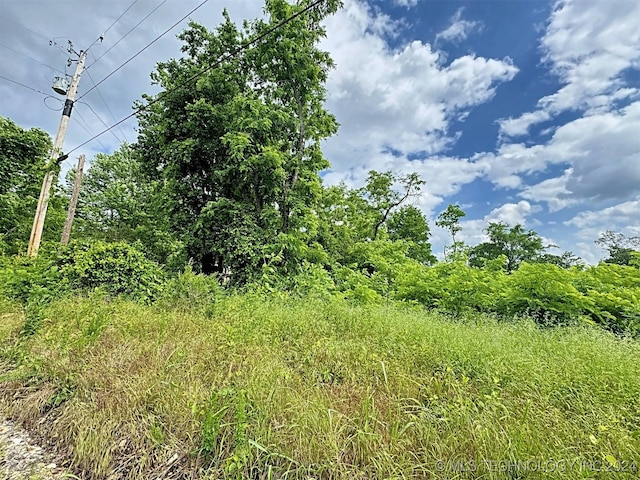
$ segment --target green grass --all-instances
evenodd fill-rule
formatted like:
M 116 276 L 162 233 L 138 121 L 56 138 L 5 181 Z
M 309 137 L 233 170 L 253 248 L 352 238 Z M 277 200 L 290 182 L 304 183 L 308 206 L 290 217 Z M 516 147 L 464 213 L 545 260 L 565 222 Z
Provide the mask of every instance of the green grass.
M 637 478 L 640 461 L 640 344 L 593 329 L 577 328 L 540 329 L 527 319 L 507 323 L 484 317 L 456 320 L 415 308 L 399 306 L 354 306 L 342 300 L 268 299 L 248 295 L 221 297 L 214 302 L 190 306 L 179 302 L 142 306 L 132 302 L 94 297 L 59 300 L 38 313 L 36 333 L 19 336 L 25 316 L 9 304 L 0 304 L 1 377 L 2 408 L 14 418 L 51 436 L 73 460 L 73 470 L 89 478 L 105 478 L 117 471 L 129 478 L 178 477 L 192 471 L 204 478 L 484 478 Z M 509 463 L 520 467 L 502 471 Z M 36 424 L 43 415 L 50 421 Z

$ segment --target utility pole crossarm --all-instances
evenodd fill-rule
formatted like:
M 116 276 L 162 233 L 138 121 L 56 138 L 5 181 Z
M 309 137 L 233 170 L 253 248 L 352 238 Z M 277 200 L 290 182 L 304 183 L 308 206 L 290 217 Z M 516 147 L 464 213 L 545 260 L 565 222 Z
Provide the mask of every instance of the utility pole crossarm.
M 58 165 L 61 160 L 64 141 L 68 127 L 81 75 L 83 71 L 86 58 L 86 51 L 81 51 L 77 62 L 76 69 L 69 88 L 58 130 L 51 153 L 46 174 L 44 178 L 28 246 L 27 254 L 32 257 L 36 257 L 40 246 L 51 189 L 55 175 L 55 171 Z

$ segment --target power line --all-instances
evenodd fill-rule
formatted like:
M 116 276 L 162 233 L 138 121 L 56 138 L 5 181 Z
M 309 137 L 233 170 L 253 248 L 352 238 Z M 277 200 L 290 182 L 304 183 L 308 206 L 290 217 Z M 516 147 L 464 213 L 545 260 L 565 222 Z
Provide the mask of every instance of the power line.
M 107 32 L 126 14 L 135 4 L 139 0 L 134 0 L 132 4 L 110 25 L 86 50 L 87 52 L 94 45 L 99 41 L 102 42 Z
M 148 48 L 170 31 L 183 21 L 189 16 L 200 8 L 209 1 L 205 0 L 175 23 L 152 41 L 126 61 L 114 70 L 90 89 L 81 96 L 78 100 L 82 99 L 86 95 L 105 81 L 118 71 L 125 66 Z
M 89 124 L 80 113 L 77 109 L 75 113 L 76 113 L 80 121 L 84 122 L 85 125 L 81 124 L 83 123 L 78 122 L 78 125 L 90 135 L 94 135 L 92 130 L 91 129 Z M 98 138 L 98 143 L 101 145 L 105 152 L 109 150 Z
M 96 117 L 105 128 L 109 128 L 109 127 L 106 123 L 100 116 L 91 106 L 91 105 L 85 102 L 79 102 L 81 103 L 89 108 Z M 112 129 L 110 132 L 116 139 L 120 144 L 124 143 L 115 133 Z
M 208 67 L 186 80 L 183 84 L 183 86 L 192 82 L 192 81 L 210 71 L 221 64 L 264 38 L 296 18 L 301 16 L 325 1 L 326 0 L 316 0 L 316 1 L 262 33 L 253 39 L 243 44 L 220 58 Z M 150 100 L 148 104 L 137 108 L 134 112 L 117 122 L 107 129 L 95 135 L 70 151 L 67 155 L 69 155 L 87 144 L 133 117 L 150 106 L 158 102 L 171 92 L 179 90 L 182 86 L 180 86 L 171 91 L 167 90 L 161 93 L 154 99 Z
M 98 88 L 96 86 L 96 90 L 105 106 L 110 114 L 114 122 L 117 121 L 111 109 Z M 93 84 L 95 85 L 95 82 L 90 73 L 85 71 Z M 89 104 L 85 104 L 93 111 L 95 115 L 99 118 L 97 113 L 93 110 Z M 126 136 L 120 127 L 120 132 L 126 140 Z M 100 120 L 105 126 L 105 127 L 109 127 L 102 121 L 101 117 Z M 120 140 L 119 139 L 120 143 L 124 143 Z
M 61 100 L 51 95 L 29 86 L 11 79 L 4 76 L 0 75 L 0 79 L 1 78 L 10 82 L 16 84 L 32 91 L 40 94 L 45 97 L 43 101 L 46 107 L 52 110 L 59 111 L 63 108 L 57 109 L 53 109 L 46 104 L 46 99 L 52 98 L 62 103 Z
M 57 98 L 53 96 L 48 96 L 43 99 L 43 104 L 49 109 L 55 111 L 60 111 L 64 108 L 63 107 L 64 102 L 58 98 Z M 48 105 L 46 101 L 46 100 L 50 98 L 53 99 L 61 103 L 59 108 L 53 108 Z
M 167 0 L 164 0 L 158 5 L 131 29 L 118 40 L 117 42 L 95 59 L 95 61 L 88 66 L 85 71 L 92 67 L 97 62 L 114 48 L 122 41 L 140 25 L 149 17 L 163 5 L 165 4 Z
M 35 92 L 43 95 L 47 97 L 52 96 L 47 93 L 43 92 L 42 91 L 29 86 L 19 82 L 11 79 L 4 76 L 0 75 L 0 78 L 28 89 Z
M 139 0 L 134 0 L 132 4 L 112 23 L 108 28 L 104 31 L 103 36 L 123 17 L 137 2 Z
M 39 60 L 31 56 L 21 52 L 9 46 L 2 43 L 0 43 L 0 46 L 17 54 L 27 58 L 58 73 L 64 74 L 65 73 L 49 65 L 45 64 Z
M 42 38 L 48 42 L 50 41 L 50 39 L 43 35 L 25 26 L 14 20 L 12 20 L 11 23 L 18 26 L 23 29 L 30 32 L 35 35 L 41 38 Z

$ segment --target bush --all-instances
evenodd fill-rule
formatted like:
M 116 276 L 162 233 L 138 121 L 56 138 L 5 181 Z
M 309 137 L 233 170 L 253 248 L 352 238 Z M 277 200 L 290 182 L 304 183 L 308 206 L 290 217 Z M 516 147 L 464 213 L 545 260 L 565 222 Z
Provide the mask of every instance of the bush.
M 474 312 L 494 312 L 501 296 L 505 282 L 507 277 L 500 267 L 480 269 L 469 267 L 463 260 L 448 263 L 442 262 L 432 267 L 420 265 L 405 269 L 398 282 L 397 298 L 417 301 L 429 308 L 436 308 L 442 311 L 459 315 Z
M 224 295 L 223 289 L 217 277 L 194 273 L 191 265 L 188 265 L 183 272 L 172 278 L 163 285 L 161 299 L 162 305 L 171 308 L 186 307 L 196 309 L 202 309 L 206 312 L 210 310 L 211 306 L 215 303 L 216 299 Z
M 640 269 L 630 266 L 624 266 L 607 263 L 602 263 L 581 272 L 576 282 L 576 286 L 590 301 L 588 313 L 594 321 L 608 329 L 618 333 L 625 333 L 633 335 L 640 335 Z
M 73 244 L 67 248 L 57 245 L 51 249 L 42 249 L 38 258 L 20 257 L 0 257 L 0 295 L 10 299 L 16 300 L 25 305 L 31 302 L 46 303 L 72 290 L 92 290 L 101 287 L 108 295 L 124 295 L 135 300 L 150 301 L 159 295 L 165 274 L 157 264 L 149 260 L 135 247 L 125 243 L 110 243 L 98 242 L 89 244 Z
M 24 305 L 31 300 L 46 301 L 57 297 L 68 287 L 54 258 L 43 256 L 37 258 L 23 257 L 0 257 L 0 295 L 13 300 L 17 300 Z
M 509 278 L 508 284 L 501 306 L 501 313 L 512 315 L 527 312 L 539 321 L 544 319 L 544 323 L 565 323 L 578 319 L 591 308 L 592 302 L 572 285 L 575 277 L 574 270 L 563 269 L 551 264 L 533 264 L 523 263 Z
M 123 295 L 136 300 L 151 301 L 160 295 L 165 275 L 159 265 L 147 259 L 142 252 L 133 246 L 126 243 L 113 243 L 96 242 L 89 244 L 76 244 L 64 250 L 60 255 L 58 259 L 62 274 L 69 282 L 70 286 L 79 290 L 102 288 L 110 295 Z

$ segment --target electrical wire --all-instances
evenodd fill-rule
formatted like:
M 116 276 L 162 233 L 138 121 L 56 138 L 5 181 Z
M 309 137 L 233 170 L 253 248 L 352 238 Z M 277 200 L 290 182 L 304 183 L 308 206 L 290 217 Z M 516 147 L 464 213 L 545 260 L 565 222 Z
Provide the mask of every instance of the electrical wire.
M 134 0 L 132 4 L 112 23 L 105 31 L 103 34 L 103 36 L 123 17 L 137 2 L 139 0 Z
M 61 101 L 60 100 L 53 96 L 34 88 L 30 87 L 26 85 L 16 81 L 8 78 L 4 76 L 0 75 L 0 78 L 21 86 L 37 93 L 44 95 L 44 97 L 43 101 L 46 107 L 52 110 L 56 110 L 49 107 L 46 103 L 47 98 L 52 98 L 56 100 Z M 28 145 L 21 142 L 19 142 L 26 146 Z M 56 111 L 59 111 L 63 109 L 61 108 Z M 89 132 L 87 132 L 91 135 L 93 133 Z M 98 141 L 102 144 L 99 140 Z
M 111 109 L 99 89 L 96 86 L 96 90 L 106 108 L 111 116 L 111 117 L 114 122 L 117 121 Z M 95 85 L 95 82 L 93 78 L 90 73 L 85 71 L 93 84 Z M 120 127 L 119 128 L 120 132 L 125 140 L 127 139 L 126 136 Z M 93 110 L 89 104 L 85 104 L 93 111 Z M 104 122 L 100 119 L 103 124 L 107 127 L 108 127 Z M 94 115 L 98 116 L 96 112 L 94 110 Z M 124 143 L 120 140 L 119 139 L 120 143 Z
M 53 96 L 50 95 L 46 97 L 43 100 L 44 105 L 49 109 L 55 111 L 61 111 L 63 108 L 63 102 L 59 99 Z M 54 108 L 50 107 L 47 103 L 47 101 L 49 98 L 53 99 L 61 103 L 59 108 Z
M 91 105 L 86 102 L 79 102 L 80 103 L 87 106 L 92 112 L 95 116 L 105 128 L 109 128 L 109 127 L 106 123 L 101 117 L 91 106 Z M 110 132 L 116 139 L 120 144 L 124 143 L 115 133 L 112 129 Z
M 51 95 L 42 91 L 29 86 L 1 75 L 0 74 L 0 78 L 28 89 L 35 92 L 43 95 L 46 97 L 50 97 Z
M 136 4 L 138 0 L 134 0 L 132 4 L 110 25 L 86 50 L 88 52 L 90 48 L 94 45 L 99 41 L 102 42 L 107 33 L 125 14 Z
M 49 65 L 45 64 L 39 60 L 31 56 L 14 49 L 11 47 L 0 42 L 0 46 L 17 54 L 27 58 L 56 72 L 64 75 L 64 72 L 61 71 Z
M 86 95 L 105 81 L 118 71 L 129 63 L 148 48 L 165 35 L 188 17 L 209 1 L 205 0 L 179 20 L 148 44 L 118 67 L 97 83 L 90 89 L 82 95 L 79 99 L 83 98 Z
M 114 48 L 122 41 L 140 25 L 149 17 L 163 5 L 165 4 L 167 0 L 164 0 L 158 5 L 131 29 L 125 34 L 113 45 L 94 60 L 95 61 L 85 68 L 85 71 L 92 67 L 97 62 Z
M 242 51 L 253 45 L 291 21 L 309 11 L 324 2 L 326 0 L 316 0 L 316 1 L 257 36 L 253 39 L 243 44 L 220 58 L 208 67 L 186 80 L 181 86 L 174 89 L 172 91 L 166 90 L 162 92 L 154 99 L 150 100 L 148 104 L 137 108 L 134 112 L 117 122 L 107 129 L 90 138 L 70 151 L 67 155 L 72 153 L 96 139 L 110 130 L 123 123 L 162 99 L 170 93 L 172 93 L 187 85 L 197 78 L 212 70 L 223 62 L 233 57 Z
M 76 112 L 79 122 L 78 120 L 77 124 L 90 135 L 94 135 L 93 131 L 88 123 L 77 109 L 76 108 Z M 99 139 L 98 142 L 106 153 L 109 150 Z M 84 125 L 81 123 L 83 121 Z

